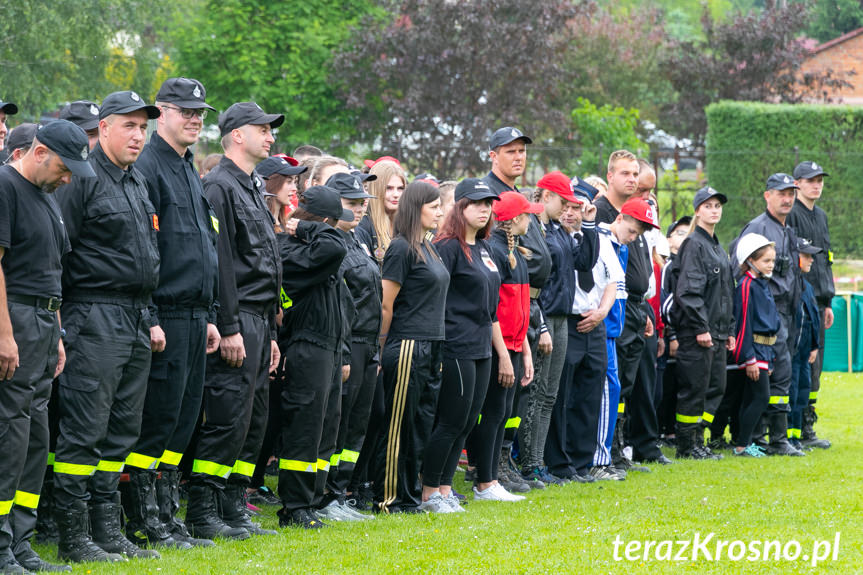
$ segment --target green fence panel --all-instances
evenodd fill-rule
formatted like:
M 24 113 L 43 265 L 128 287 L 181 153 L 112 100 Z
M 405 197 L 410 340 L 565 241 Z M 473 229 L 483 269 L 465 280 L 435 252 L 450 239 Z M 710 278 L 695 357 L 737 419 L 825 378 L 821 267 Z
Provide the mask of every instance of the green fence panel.
M 842 296 L 835 296 L 832 301 L 832 308 L 834 315 L 834 322 L 831 328 L 826 332 L 823 371 L 835 371 L 848 372 L 848 319 L 847 314 L 848 306 L 846 298 Z M 852 328 L 854 324 L 854 306 L 852 306 Z

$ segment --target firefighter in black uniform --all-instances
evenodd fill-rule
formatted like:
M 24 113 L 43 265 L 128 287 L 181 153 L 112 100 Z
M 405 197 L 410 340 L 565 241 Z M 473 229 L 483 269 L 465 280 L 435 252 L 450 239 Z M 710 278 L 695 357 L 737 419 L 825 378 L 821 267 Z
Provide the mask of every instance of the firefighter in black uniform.
M 204 194 L 190 147 L 196 143 L 208 108 L 203 87 L 198 81 L 185 78 L 170 78 L 162 84 L 155 102 L 161 110 L 157 130 L 143 150 L 136 166 L 146 178 L 151 202 L 159 219 L 160 283 L 152 297 L 158 314 L 154 320 L 165 333 L 167 344 L 164 352 L 153 354 L 140 437 L 125 465 L 130 477 L 127 535 L 138 544 L 187 549 L 194 544 L 213 544 L 190 538 L 183 523 L 174 516 L 179 508 L 179 471 L 177 467 L 190 440 L 200 411 L 207 354 L 217 351 L 220 337 L 216 327 L 218 272 L 216 245 L 219 222 Z
M 311 509 L 317 491 L 323 492 L 323 485 L 317 488 L 318 476 L 329 471 L 331 454 L 327 455 L 320 450 L 328 418 L 339 418 L 337 401 L 335 413 L 327 413 L 330 394 L 341 394 L 342 353 L 341 341 L 345 324 L 340 292 L 341 286 L 337 274 L 347 251 L 341 233 L 332 226 L 338 220 L 353 221 L 354 213 L 343 208 L 338 192 L 325 186 L 313 186 L 305 191 L 293 218 L 289 221 L 286 234 L 280 235 L 280 255 L 283 268 L 282 288 L 292 304 L 286 311 L 282 324 L 283 340 L 288 343 L 285 349 L 286 379 L 282 392 L 282 446 L 279 462 L 279 493 L 283 506 L 279 512 L 280 526 L 297 526 L 305 528 L 319 528 L 324 526 Z
M 60 530 L 59 557 L 73 561 L 105 560 L 105 553 L 121 553 L 131 557 L 158 557 L 158 552 L 140 549 L 124 537 L 118 485 L 126 459 L 138 438 L 152 352 L 161 352 L 165 346 L 164 332 L 153 323 L 151 295 L 158 282 L 159 256 L 157 244 L 158 218 L 149 200 L 143 176 L 133 165 L 144 145 L 148 120 L 159 116 L 158 108 L 146 104 L 134 91 L 123 91 L 107 95 L 100 111 L 100 140 L 89 159 L 98 179 L 75 178 L 57 192 L 72 249 L 64 261 L 62 317 L 66 331 L 67 366 L 59 381 L 60 429 L 54 463 L 55 516 Z M 92 537 L 87 533 L 88 503 Z
M 264 201 L 262 179 L 253 171 L 256 164 L 268 157 L 273 142 L 272 129 L 283 124 L 284 115 L 267 114 L 254 102 L 235 103 L 219 116 L 219 124 L 225 156 L 203 180 L 203 187 L 218 220 L 219 297 L 218 330 L 221 335 L 220 352 L 208 356 L 203 401 L 204 420 L 201 425 L 192 468 L 186 523 L 193 536 L 208 539 L 219 537 L 246 539 L 251 534 L 276 534 L 271 530 L 263 530 L 248 519 L 244 493 L 252 477 L 266 429 L 268 411 L 269 373 L 275 370 L 280 354 L 276 341 L 275 320 L 279 296 L 280 268 L 273 219 Z
M 795 202 L 787 221 L 788 226 L 795 230 L 797 237 L 807 239 L 810 244 L 821 247 L 822 251 L 814 255 L 814 260 L 811 270 L 803 276 L 813 287 L 820 314 L 819 352 L 815 363 L 811 365 L 811 386 L 808 405 L 804 410 L 800 439 L 800 443 L 805 447 L 828 448 L 832 445 L 829 440 L 818 438 L 813 426 L 817 418 L 815 408 L 820 387 L 820 378 L 824 355 L 825 330 L 830 328 L 833 323 L 832 299 L 835 294 L 832 270 L 833 256 L 831 249 L 827 216 L 823 209 L 814 204 L 820 199 L 823 190 L 824 178 L 828 176 L 821 165 L 811 161 L 804 161 L 797 165 L 792 174 L 798 187 Z
M 36 140 L 23 157 L 0 169 L 0 338 L 0 429 L 4 430 L 0 443 L 0 563 L 1 573 L 24 573 L 22 567 L 36 571 L 58 571 L 70 568 L 45 563 L 30 546 L 49 447 L 48 402 L 54 377 L 63 370 L 65 359 L 58 313 L 61 301 L 61 258 L 70 248 L 60 211 L 51 193 L 57 186 L 70 180 L 70 171 L 83 178 L 94 178 L 95 174 L 86 160 L 88 153 L 86 135 L 77 126 L 65 121 L 57 121 L 39 129 Z
M 693 201 L 694 215 L 691 233 L 680 247 L 672 272 L 676 277 L 673 308 L 670 315 L 679 344 L 677 355 L 678 388 L 676 414 L 677 458 L 718 459 L 722 457 L 712 453 L 704 444 L 704 428 L 712 422 L 724 394 L 726 385 L 726 351 L 734 350 L 733 276 L 728 257 L 713 231 L 722 214 L 722 205 L 728 201 L 726 196 L 709 187 L 697 190 Z

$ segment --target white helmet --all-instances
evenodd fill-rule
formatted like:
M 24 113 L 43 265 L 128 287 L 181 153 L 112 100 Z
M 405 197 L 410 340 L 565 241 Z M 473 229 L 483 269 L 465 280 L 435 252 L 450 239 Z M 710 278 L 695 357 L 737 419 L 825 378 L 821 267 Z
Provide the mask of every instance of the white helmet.
M 764 246 L 775 245 L 775 242 L 769 240 L 762 235 L 755 233 L 748 233 L 741 237 L 736 246 L 736 259 L 739 264 L 745 263 L 750 256 L 756 251 Z

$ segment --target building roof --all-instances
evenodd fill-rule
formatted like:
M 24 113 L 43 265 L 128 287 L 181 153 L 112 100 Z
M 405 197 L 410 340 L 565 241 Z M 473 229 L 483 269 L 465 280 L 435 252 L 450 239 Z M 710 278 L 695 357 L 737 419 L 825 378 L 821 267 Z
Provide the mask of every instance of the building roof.
M 851 31 L 839 37 L 816 46 L 812 51 L 813 55 L 829 49 L 835 46 L 862 34 L 863 34 L 863 27 Z

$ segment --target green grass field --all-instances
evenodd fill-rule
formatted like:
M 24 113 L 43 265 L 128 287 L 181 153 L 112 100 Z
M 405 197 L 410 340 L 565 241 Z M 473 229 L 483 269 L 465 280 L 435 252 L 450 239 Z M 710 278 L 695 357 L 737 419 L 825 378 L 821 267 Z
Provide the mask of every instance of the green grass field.
M 280 535 L 241 542 L 225 542 L 210 550 L 166 551 L 159 561 L 136 561 L 115 565 L 77 565 L 73 572 L 90 574 L 365 573 L 651 573 L 863 573 L 863 438 L 859 432 L 863 392 L 863 376 L 832 373 L 824 375 L 819 405 L 819 433 L 835 443 L 831 450 L 813 452 L 804 458 L 725 459 L 718 462 L 686 461 L 645 474 L 631 473 L 627 481 L 585 485 L 572 484 L 531 493 L 528 500 L 516 503 L 470 502 L 466 514 L 394 516 L 359 523 L 339 524 L 317 531 L 280 530 Z M 801 558 L 796 561 L 735 561 L 728 559 L 687 561 L 625 560 L 624 549 L 627 541 L 693 539 L 697 532 L 703 538 L 715 533 L 709 549 L 714 550 L 716 540 L 800 542 Z M 841 534 L 837 560 L 827 559 L 814 567 L 801 556 L 812 554 L 814 541 L 834 541 L 837 532 Z M 262 521 L 266 527 L 277 527 L 274 507 Z M 618 536 L 622 542 L 616 562 L 614 542 Z M 55 559 L 53 550 L 40 548 L 46 558 Z M 469 488 L 461 482 L 455 487 L 466 494 Z

